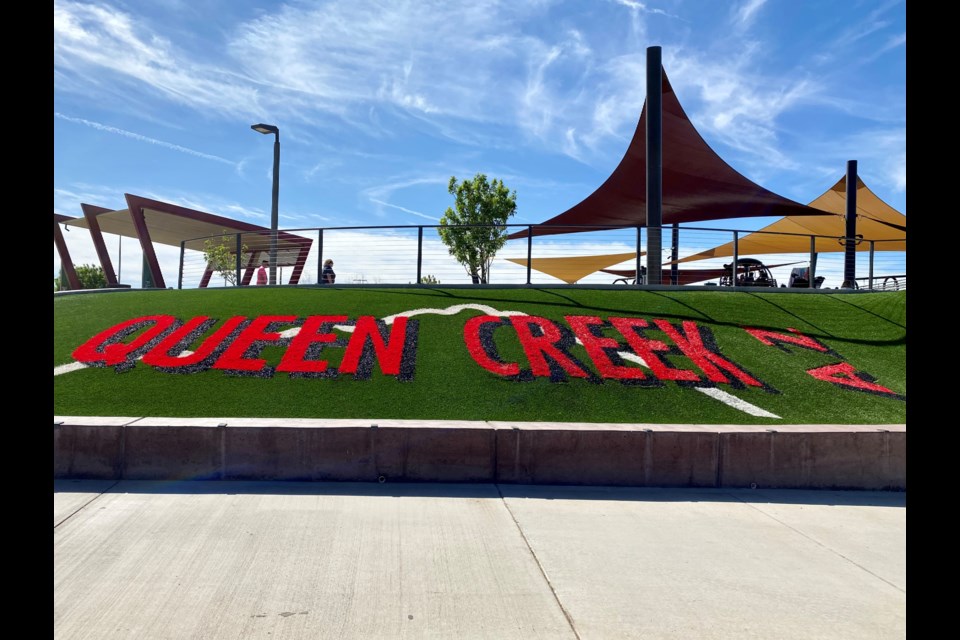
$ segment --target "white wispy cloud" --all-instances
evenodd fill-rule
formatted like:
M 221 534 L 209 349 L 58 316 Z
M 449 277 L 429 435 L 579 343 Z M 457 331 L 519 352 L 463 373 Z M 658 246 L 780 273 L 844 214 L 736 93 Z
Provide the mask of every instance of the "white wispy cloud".
M 295 135 L 296 123 L 331 128 L 331 117 L 372 137 L 393 136 L 396 132 L 380 121 L 384 115 L 412 117 L 433 133 L 468 145 L 495 148 L 517 145 L 516 129 L 543 147 L 560 152 L 571 148 L 564 133 L 592 112 L 591 80 L 598 71 L 593 43 L 585 32 L 572 28 L 535 35 L 524 31 L 525 21 L 535 21 L 549 9 L 549 3 L 509 4 L 488 0 L 459 5 L 437 0 L 374 0 L 346 3 L 301 3 L 281 6 L 275 11 L 225 29 L 222 41 L 208 41 L 209 54 L 202 60 L 192 57 L 190 48 L 180 46 L 147 19 L 106 4 L 95 6 L 64 0 L 55 1 L 55 90 L 82 93 L 91 85 L 115 97 L 111 105 L 137 102 L 137 113 L 146 113 L 144 96 L 194 108 L 206 117 L 285 118 Z M 658 12 L 635 2 L 630 11 Z M 475 123 L 500 125 L 477 129 Z
M 636 0 L 612 0 L 612 2 L 638 12 L 642 12 L 654 14 L 658 14 L 670 17 L 677 17 L 661 9 L 648 7 L 645 3 L 639 2 Z
M 613 24 L 564 23 L 559 29 L 533 29 L 556 8 L 551 2 L 513 3 L 485 0 L 464 4 L 435 0 L 358 0 L 354 2 L 300 2 L 281 5 L 244 22 L 220 24 L 202 60 L 173 34 L 127 7 L 55 0 L 55 91 L 80 91 L 93 84 L 114 103 L 134 99 L 141 108 L 159 100 L 196 109 L 207 117 L 286 118 L 291 136 L 302 130 L 302 140 L 323 139 L 313 128 L 353 128 L 372 139 L 397 136 L 398 123 L 487 152 L 522 146 L 567 155 L 583 163 L 605 166 L 622 154 L 635 128 L 645 94 L 646 21 L 653 15 L 675 18 L 652 2 L 617 0 L 597 4 L 596 14 L 620 19 Z M 738 53 L 731 56 L 713 44 L 684 45 L 664 42 L 665 68 L 694 124 L 709 140 L 730 147 L 755 170 L 791 169 L 797 163 L 782 147 L 782 117 L 799 105 L 819 103 L 885 121 L 897 116 L 883 112 L 882 100 L 863 105 L 828 90 L 829 77 L 802 72 L 774 75 L 758 64 L 775 44 L 738 41 Z M 835 37 L 833 47 L 864 41 L 870 34 L 881 34 L 891 11 L 903 8 L 897 1 L 880 4 L 855 27 Z M 734 6 L 736 24 L 754 24 L 764 16 L 765 0 L 746 0 Z M 391 203 L 391 192 L 403 187 L 403 180 L 363 190 L 360 196 Z M 887 35 L 882 45 L 872 38 L 870 44 L 881 51 L 903 45 L 905 34 Z M 173 145 L 169 148 L 233 165 L 242 173 L 243 164 Z M 330 165 L 316 161 L 300 174 L 310 180 Z M 339 152 L 362 156 L 362 151 L 337 148 Z M 431 182 L 446 184 L 446 176 Z
M 875 60 L 886 53 L 896 48 L 905 44 L 907 39 L 906 33 L 901 33 L 888 37 L 886 41 L 877 51 L 870 55 L 862 58 L 859 62 L 862 64 L 867 64 Z
M 127 192 L 147 198 L 221 216 L 235 219 L 239 218 L 262 224 L 268 220 L 269 215 L 266 211 L 250 208 L 220 196 L 200 193 L 194 193 L 177 190 L 170 190 L 161 192 L 155 191 L 150 188 L 144 188 L 140 190 L 132 189 Z
M 526 48 L 523 37 L 504 28 L 506 8 L 497 3 L 483 0 L 467 6 L 425 0 L 421 1 L 380 1 L 283 6 L 279 11 L 239 26 L 232 35 L 227 49 L 244 74 L 292 98 L 309 98 L 320 110 L 337 112 L 355 108 L 358 103 L 381 103 L 407 111 L 483 120 L 491 108 L 476 99 L 477 89 L 474 83 L 494 82 L 497 66 L 517 57 Z M 464 82 L 463 73 L 469 67 L 472 82 Z M 276 78 L 275 69 L 284 69 L 282 82 Z
M 62 79 L 68 80 L 57 84 L 58 89 L 80 91 L 88 85 L 103 86 L 113 81 L 129 87 L 145 88 L 168 101 L 197 109 L 247 118 L 267 111 L 260 105 L 256 83 L 232 70 L 195 60 L 166 38 L 150 30 L 150 25 L 125 12 L 105 4 L 97 5 L 59 0 L 54 3 L 54 61 Z
M 734 9 L 734 21 L 737 26 L 741 28 L 747 27 L 753 22 L 761 8 L 766 4 L 767 0 L 747 0 Z
M 235 167 L 239 172 L 239 163 L 224 158 L 160 140 L 115 127 L 84 119 L 70 116 L 55 112 L 55 117 L 66 121 L 87 126 L 102 131 L 119 135 L 142 142 L 159 146 L 182 153 L 205 159 L 223 163 Z
M 372 202 L 385 206 L 397 209 L 413 215 L 427 219 L 435 222 L 439 222 L 439 218 L 431 216 L 397 205 L 392 204 L 378 199 L 371 198 Z
M 92 185 L 84 183 L 75 183 L 66 187 L 62 186 L 54 188 L 54 212 L 73 217 L 80 217 L 84 216 L 79 206 L 84 203 L 107 208 L 122 209 L 126 207 L 123 196 L 123 190 L 103 185 Z
M 325 159 L 318 162 L 308 169 L 304 170 L 302 174 L 305 180 L 310 180 L 317 174 L 321 172 L 327 172 L 343 164 L 342 161 L 334 159 Z
M 720 62 L 706 60 L 694 55 L 671 58 L 670 77 L 678 94 L 699 131 L 706 136 L 745 153 L 760 163 L 781 168 L 792 168 L 796 163 L 780 149 L 778 119 L 792 108 L 812 100 L 821 89 L 816 81 L 803 77 L 790 79 L 765 76 L 746 64 L 752 52 L 746 52 L 741 58 Z M 700 108 L 690 109 L 690 100 L 684 100 L 683 91 L 694 91 Z
M 858 173 L 882 199 L 884 193 L 903 193 L 906 189 L 906 132 L 900 128 L 872 128 L 838 138 L 818 146 L 824 158 L 834 158 L 836 166 L 841 167 L 845 166 L 845 160 L 854 159 L 858 160 Z
M 897 34 L 892 37 L 888 36 L 879 50 L 868 54 L 863 47 L 857 50 L 856 45 L 868 46 L 876 43 L 877 38 L 869 37 L 881 33 L 894 23 L 887 14 L 895 10 L 903 11 L 903 0 L 888 0 L 878 4 L 864 17 L 847 28 L 823 46 L 821 52 L 815 57 L 818 63 L 825 66 L 834 64 L 841 55 L 848 64 L 861 65 L 870 62 L 886 51 L 906 41 L 906 34 Z M 851 51 L 859 51 L 858 55 L 852 56 Z
M 432 185 L 436 184 L 447 185 L 449 181 L 449 176 L 434 175 L 402 179 L 397 179 L 392 182 L 367 188 L 363 190 L 363 194 L 370 200 L 388 200 L 393 193 L 398 190 L 421 185 Z

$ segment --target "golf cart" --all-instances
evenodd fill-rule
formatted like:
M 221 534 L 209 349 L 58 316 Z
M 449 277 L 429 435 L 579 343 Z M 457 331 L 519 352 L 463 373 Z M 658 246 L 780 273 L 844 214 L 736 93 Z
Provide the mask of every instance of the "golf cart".
M 736 270 L 734 274 L 733 263 L 723 265 L 726 272 L 720 278 L 720 286 L 767 287 L 777 287 L 777 283 L 770 271 L 761 261 L 751 258 L 741 258 L 736 261 Z

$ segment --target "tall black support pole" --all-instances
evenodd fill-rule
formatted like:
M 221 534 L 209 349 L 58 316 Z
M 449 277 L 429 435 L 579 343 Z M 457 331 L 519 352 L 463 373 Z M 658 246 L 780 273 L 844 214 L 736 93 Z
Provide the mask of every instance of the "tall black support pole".
M 841 288 L 856 288 L 856 216 L 857 204 L 856 200 L 857 182 L 857 160 L 849 160 L 847 164 L 846 187 L 845 249 L 844 256 L 844 280 Z
M 661 228 L 662 224 L 662 80 L 661 47 L 652 46 L 647 48 L 646 86 L 647 90 L 646 153 L 646 196 L 648 237 L 647 242 L 647 282 L 651 284 L 661 284 L 662 252 Z
M 271 223 L 269 284 L 273 285 L 276 284 L 278 229 L 278 209 L 279 187 L 280 151 L 279 132 L 278 129 L 275 133 L 272 196 Z
M 528 225 L 528 232 L 527 261 L 526 284 L 529 285 L 531 284 L 532 255 L 532 225 Z
M 185 248 L 185 241 L 181 241 L 180 246 L 180 254 L 178 274 L 178 290 L 182 289 L 183 275 L 184 266 Z M 119 275 L 118 277 L 118 283 L 119 281 Z
M 679 266 L 677 263 L 679 247 L 679 227 L 677 222 L 672 225 L 671 263 L 671 282 L 674 286 L 679 284 Z
M 242 267 L 241 263 L 242 261 L 242 234 L 237 232 L 236 237 L 235 264 L 235 285 L 240 286 L 242 279 L 241 273 Z
M 733 233 L 733 257 L 731 277 L 731 286 L 736 286 L 737 284 L 739 253 L 739 240 L 738 231 L 734 230 Z
M 317 280 L 317 284 L 322 284 L 323 282 L 322 278 L 323 260 L 323 245 L 324 235 L 323 230 L 321 227 L 318 231 L 318 263 Z
M 816 267 L 816 236 L 812 235 L 810 237 L 810 262 L 808 272 L 808 288 L 814 288 L 815 273 Z
M 417 284 L 422 284 L 422 255 L 423 233 L 423 226 L 418 226 L 418 244 L 417 267 Z
M 644 283 L 642 272 L 641 258 L 642 254 L 642 227 L 638 225 L 636 228 L 636 256 L 635 279 L 634 285 L 639 286 Z
M 869 289 L 873 290 L 874 286 L 874 263 L 875 241 L 870 239 L 869 260 L 869 268 L 868 275 Z

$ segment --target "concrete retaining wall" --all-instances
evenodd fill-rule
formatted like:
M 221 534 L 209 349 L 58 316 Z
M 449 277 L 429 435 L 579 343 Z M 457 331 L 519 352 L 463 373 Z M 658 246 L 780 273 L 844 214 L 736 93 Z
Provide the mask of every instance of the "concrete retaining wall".
M 906 490 L 906 425 L 779 425 L 775 428 L 746 425 L 628 425 L 622 424 L 324 420 L 55 417 L 54 422 L 54 478 L 281 480 L 425 482 L 498 482 L 503 483 L 681 487 L 741 487 Z

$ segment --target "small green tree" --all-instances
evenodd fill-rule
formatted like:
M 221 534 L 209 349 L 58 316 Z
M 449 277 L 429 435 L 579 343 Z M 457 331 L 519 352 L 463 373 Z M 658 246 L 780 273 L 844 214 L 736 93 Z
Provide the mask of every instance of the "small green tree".
M 440 282 L 435 276 L 427 274 L 422 276 L 420 280 L 421 284 L 440 284 Z
M 75 268 L 76 273 L 83 289 L 97 289 L 106 287 L 106 279 L 102 267 L 88 264 L 83 264 Z
M 229 236 L 225 236 L 218 242 L 212 239 L 204 240 L 204 258 L 211 270 L 220 275 L 230 285 L 234 287 L 237 283 L 237 275 L 235 250 L 236 246 L 235 242 L 230 243 Z M 241 265 L 245 265 L 249 257 L 247 245 L 243 244 L 241 248 L 241 254 L 240 259 Z
M 458 183 L 456 177 L 451 177 L 448 186 L 448 192 L 455 197 L 455 209 L 448 207 L 440 221 L 439 235 L 453 257 L 463 265 L 475 284 L 488 283 L 490 266 L 496 253 L 506 242 L 506 223 L 516 210 L 516 191 L 510 192 L 500 179 L 488 182 L 486 175 L 478 172 L 475 177 Z

